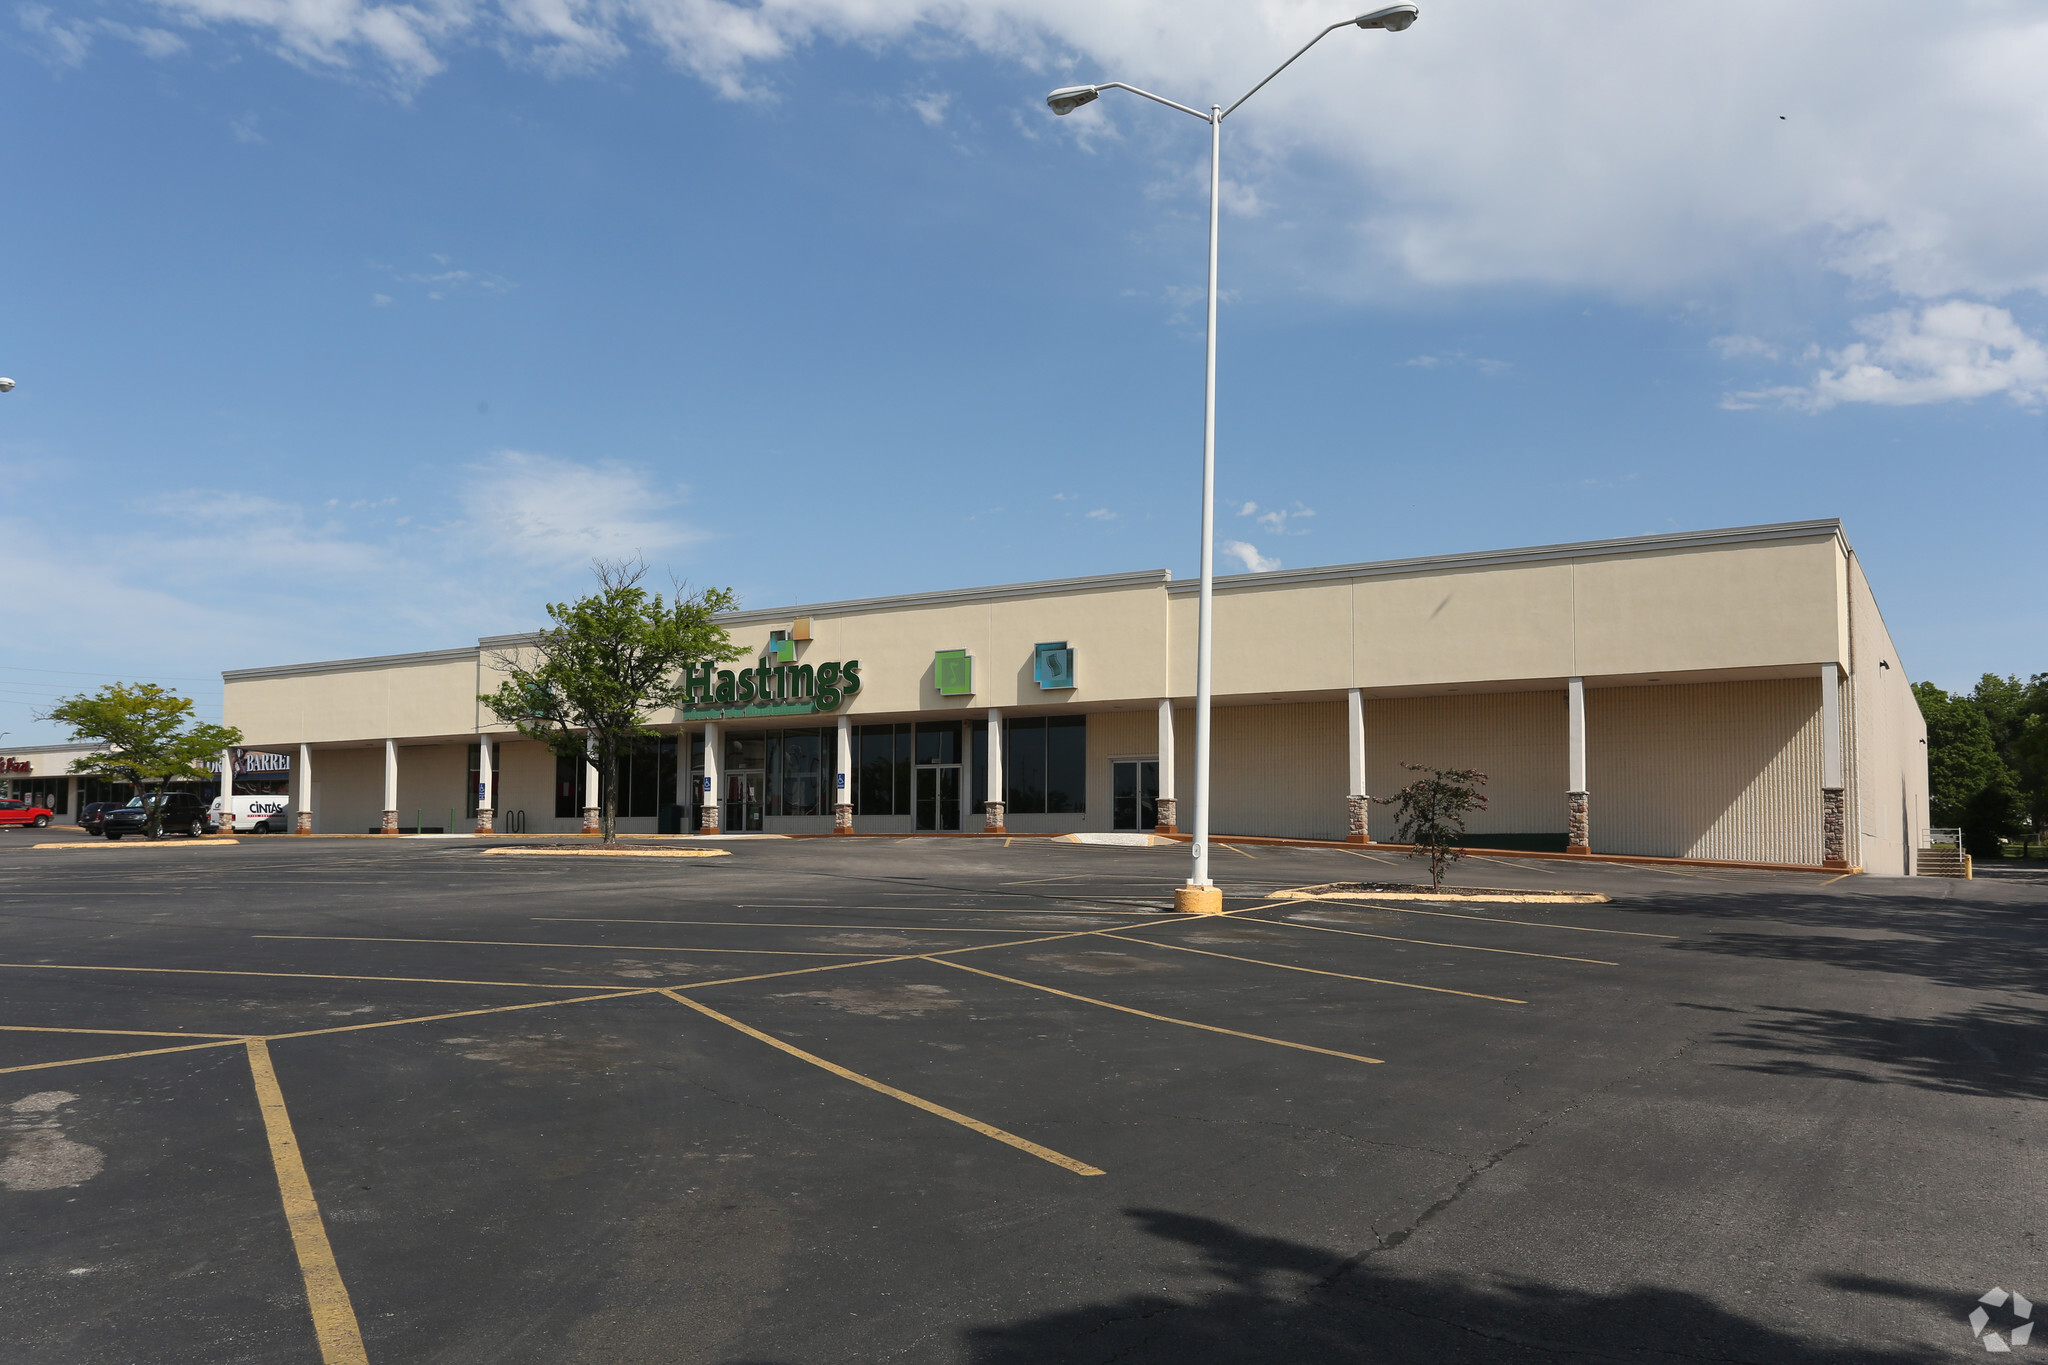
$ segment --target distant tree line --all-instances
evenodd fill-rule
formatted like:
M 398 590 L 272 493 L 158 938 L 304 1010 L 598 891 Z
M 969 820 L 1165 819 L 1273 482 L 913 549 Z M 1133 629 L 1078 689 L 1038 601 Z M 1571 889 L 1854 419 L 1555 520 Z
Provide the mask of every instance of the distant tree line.
M 1998 857 L 2000 838 L 2039 841 L 2048 818 L 2048 673 L 2034 674 L 2029 681 L 1986 673 L 1969 695 L 1948 693 L 1931 683 L 1915 683 L 1913 690 L 1927 725 L 1931 823 L 1938 827 L 1961 827 L 1966 850 L 1976 857 Z

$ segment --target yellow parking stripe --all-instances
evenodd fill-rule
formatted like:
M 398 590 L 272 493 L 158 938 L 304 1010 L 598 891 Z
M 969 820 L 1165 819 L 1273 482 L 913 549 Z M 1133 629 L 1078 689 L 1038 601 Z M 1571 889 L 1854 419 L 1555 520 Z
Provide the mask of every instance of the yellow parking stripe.
M 1124 937 L 1125 931 L 1096 931 L 1101 935 L 1123 941 L 1276 968 L 1417 990 L 1513 1004 L 1528 1004 L 1525 1000 L 1400 981 L 1376 978 L 1280 963 L 1199 949 L 1176 944 Z
M 845 1068 L 756 1029 L 685 996 L 665 990 L 669 998 L 774 1048 L 833 1074 L 994 1139 L 1079 1175 L 1096 1176 L 1105 1174 L 1104 1170 L 1079 1161 L 1029 1140 Z
M 991 972 L 947 959 L 934 957 L 926 960 L 997 980 L 1041 991 L 1073 1000 L 1154 1020 L 1264 1043 L 1370 1064 L 1383 1064 L 1383 1060 L 1250 1033 L 1154 1013 Z
M 297 1257 L 324 1365 L 369 1365 L 355 1314 L 330 1244 L 265 1042 L 252 1038 L 245 1045 L 288 1225 Z

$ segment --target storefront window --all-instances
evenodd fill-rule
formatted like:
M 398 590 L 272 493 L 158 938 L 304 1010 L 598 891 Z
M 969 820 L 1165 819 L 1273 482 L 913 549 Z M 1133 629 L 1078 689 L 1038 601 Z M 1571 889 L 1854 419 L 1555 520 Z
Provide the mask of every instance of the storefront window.
M 561 756 L 556 756 L 554 815 L 557 819 L 579 818 L 585 806 L 586 763 L 582 757 Z
M 1021 718 L 1004 723 L 1006 800 L 1009 812 L 1017 814 L 1085 813 L 1086 747 L 1086 716 L 1058 716 L 1046 718 Z
M 855 757 L 856 814 L 869 815 L 908 814 L 910 810 L 911 762 L 911 726 L 907 723 L 859 726 L 855 728 Z

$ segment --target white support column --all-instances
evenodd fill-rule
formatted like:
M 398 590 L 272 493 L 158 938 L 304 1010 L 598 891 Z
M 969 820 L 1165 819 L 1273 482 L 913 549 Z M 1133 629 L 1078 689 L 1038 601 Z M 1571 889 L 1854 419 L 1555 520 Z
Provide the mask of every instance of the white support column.
M 491 737 L 480 733 L 478 778 L 479 788 L 477 794 L 478 808 L 474 832 L 480 836 L 495 833 L 495 800 L 496 790 Z
M 1175 741 L 1173 703 L 1171 698 L 1162 698 L 1158 704 L 1157 740 L 1158 782 L 1155 833 L 1170 834 L 1178 832 L 1175 778 Z
M 971 722 L 963 720 L 961 724 L 961 735 L 959 752 L 960 762 L 957 828 L 962 832 L 968 832 L 972 814 L 974 777 L 975 773 L 972 738 L 973 732 Z
M 68 807 L 73 823 L 77 823 L 78 819 L 82 812 L 83 778 L 71 775 L 67 780 Z
M 1822 796 L 1824 867 L 1846 869 L 1846 777 L 1841 728 L 1840 669 L 1837 663 L 1825 663 L 1820 666 L 1822 738 Z
M 399 828 L 397 806 L 398 775 L 395 740 L 387 739 L 384 743 L 385 754 L 384 773 L 384 797 L 380 833 L 387 834 L 396 834 Z
M 703 779 L 699 793 L 700 805 L 699 832 L 705 834 L 719 834 L 721 827 L 719 776 L 720 726 L 716 723 L 706 723 L 704 730 L 705 743 Z
M 294 804 L 296 812 L 294 834 L 309 835 L 313 833 L 312 785 L 312 764 L 310 746 L 303 744 L 299 748 L 299 755 L 294 776 L 297 784 L 297 798 Z
M 853 736 L 850 715 L 840 714 L 837 719 L 836 757 L 832 795 L 833 831 L 834 835 L 852 835 L 853 831 L 852 754 Z
M 1347 842 L 1364 844 L 1369 842 L 1369 796 L 1367 790 L 1367 777 L 1363 701 L 1361 689 L 1353 688 L 1347 692 L 1347 760 L 1348 780 L 1347 791 L 1348 825 Z
M 582 833 L 587 835 L 600 833 L 600 808 L 599 774 L 595 762 L 595 738 L 591 736 L 586 738 L 584 773 L 584 803 L 582 811 Z
M 987 714 L 988 726 L 988 741 L 985 816 L 984 832 L 994 834 L 1006 833 L 1006 813 L 1001 712 L 998 708 L 990 708 Z
M 233 768 L 233 754 L 231 749 L 223 749 L 221 753 L 220 810 L 217 822 L 218 832 L 232 835 L 235 831 L 233 796 L 234 775 Z
M 1587 771 L 1584 681 L 1581 676 L 1567 679 L 1568 727 L 1568 810 L 1567 853 L 1590 854 L 1590 814 Z

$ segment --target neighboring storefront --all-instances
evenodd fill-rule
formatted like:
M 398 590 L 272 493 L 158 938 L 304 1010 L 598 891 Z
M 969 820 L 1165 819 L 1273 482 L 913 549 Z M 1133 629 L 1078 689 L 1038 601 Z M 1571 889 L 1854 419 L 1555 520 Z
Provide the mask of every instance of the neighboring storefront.
M 92 745 L 69 744 L 18 747 L 0 754 L 0 795 L 31 799 L 50 808 L 55 815 L 74 819 L 85 805 L 96 802 L 127 802 L 135 793 L 130 784 L 72 772 L 74 763 L 94 751 Z M 238 748 L 233 751 L 235 794 L 286 796 L 290 790 L 290 755 Z M 219 759 L 198 765 L 212 774 L 210 778 L 166 783 L 168 790 L 193 792 L 209 802 L 219 794 Z
M 1217 833 L 1326 839 L 1391 838 L 1389 814 L 1370 802 L 1406 781 L 1405 763 L 1476 768 L 1488 774 L 1489 808 L 1471 823 L 1475 844 L 1902 869 L 1927 822 L 1924 728 L 1857 557 L 1833 520 L 1224 577 L 1216 583 L 1213 827 Z M 619 810 L 625 831 L 933 833 L 1175 829 L 1191 791 L 1196 585 L 1153 571 L 731 613 L 721 619 L 747 657 L 689 671 L 690 706 L 651 718 L 655 732 L 623 765 Z M 504 635 L 452 650 L 226 672 L 225 715 L 251 746 L 286 758 L 300 824 L 320 833 L 491 827 L 503 832 L 575 832 L 589 826 L 595 771 L 499 726 L 475 700 L 531 637 Z

